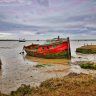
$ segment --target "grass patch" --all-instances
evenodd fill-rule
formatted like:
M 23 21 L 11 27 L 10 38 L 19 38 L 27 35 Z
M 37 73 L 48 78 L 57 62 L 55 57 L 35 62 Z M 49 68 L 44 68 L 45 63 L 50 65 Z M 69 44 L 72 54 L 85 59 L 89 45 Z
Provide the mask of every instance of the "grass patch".
M 12 93 L 8 96 L 96 96 L 96 78 L 94 77 L 91 76 L 93 75 L 82 74 L 82 73 L 80 74 L 72 73 L 67 76 L 60 78 L 53 78 L 45 81 L 41 83 L 42 84 L 38 87 L 31 88 L 30 86 L 24 85 L 17 89 L 17 91 L 10 92 Z
M 0 91 L 0 96 L 7 96 L 9 95 L 2 94 Z
M 50 64 L 37 64 L 35 67 L 39 68 L 44 67 L 53 66 Z
M 76 49 L 76 53 L 77 52 L 85 54 L 96 54 L 96 45 L 87 45 L 85 46 L 81 46 L 81 47 Z
M 12 91 L 10 95 L 11 96 L 29 96 L 29 93 L 30 95 L 33 90 L 34 89 L 30 88 L 30 85 L 27 86 L 23 84 L 22 83 L 21 87 L 18 88 L 17 91 Z
M 95 69 L 96 71 L 96 64 L 93 62 L 82 62 L 84 63 L 80 64 L 80 67 L 86 69 Z

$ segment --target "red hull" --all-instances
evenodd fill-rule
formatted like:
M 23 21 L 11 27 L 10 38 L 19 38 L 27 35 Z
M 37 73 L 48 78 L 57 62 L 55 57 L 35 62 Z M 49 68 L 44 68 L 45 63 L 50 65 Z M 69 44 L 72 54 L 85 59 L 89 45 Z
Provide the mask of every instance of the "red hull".
M 67 53 L 68 57 L 67 55 L 68 59 L 70 54 L 69 55 L 70 51 L 69 53 L 70 49 L 69 51 L 70 48 L 70 44 L 69 41 L 64 41 L 62 42 L 57 42 L 52 44 L 46 45 L 41 45 L 37 44 L 39 45 L 33 44 L 28 46 L 24 46 L 24 50 L 25 50 L 27 54 L 34 56 L 41 57 L 39 56 L 43 57 L 47 57 L 46 56 L 49 58 L 50 57 L 51 59 L 51 55 L 54 55 L 54 59 L 57 55 L 58 54 L 59 54 L 58 57 L 60 57 L 62 52 L 63 54 Z

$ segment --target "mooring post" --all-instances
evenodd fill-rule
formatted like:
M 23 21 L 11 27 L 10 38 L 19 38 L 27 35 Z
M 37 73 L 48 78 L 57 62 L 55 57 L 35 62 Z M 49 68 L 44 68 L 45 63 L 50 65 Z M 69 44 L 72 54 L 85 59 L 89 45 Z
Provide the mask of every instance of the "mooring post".
M 68 58 L 71 59 L 71 50 L 70 45 L 70 41 L 69 37 L 67 37 L 68 45 Z

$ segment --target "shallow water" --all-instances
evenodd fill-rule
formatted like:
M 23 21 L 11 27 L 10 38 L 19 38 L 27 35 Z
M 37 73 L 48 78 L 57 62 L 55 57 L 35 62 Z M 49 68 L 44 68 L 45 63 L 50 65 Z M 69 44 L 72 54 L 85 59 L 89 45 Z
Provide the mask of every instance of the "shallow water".
M 15 90 L 22 84 L 30 84 L 32 86 L 37 86 L 43 81 L 50 78 L 55 77 L 59 77 L 64 76 L 70 73 L 70 72 L 74 72 L 79 73 L 81 72 L 89 74 L 89 73 L 94 74 L 96 74 L 96 71 L 92 70 L 87 70 L 81 69 L 78 65 L 74 65 L 74 62 L 77 61 L 87 60 L 96 62 L 96 55 L 91 54 L 91 55 L 76 54 L 75 49 L 76 51 L 76 48 L 81 46 L 85 44 L 96 44 L 96 41 L 72 41 L 70 42 L 72 55 L 71 64 L 69 60 L 69 63 L 64 61 L 64 63 L 60 64 L 62 63 L 57 64 L 52 61 L 48 62 L 50 60 L 47 60 L 47 63 L 51 65 L 39 68 L 35 67 L 38 63 L 39 64 L 44 62 L 45 65 L 45 60 L 42 60 L 42 62 L 41 61 L 41 59 L 31 58 L 33 57 L 26 58 L 26 53 L 25 55 L 19 54 L 21 52 L 24 45 L 28 45 L 33 43 L 37 43 L 42 44 L 46 42 L 44 41 L 28 41 L 24 42 L 12 41 L 0 41 L 0 57 L 2 61 L 2 67 L 0 71 L 0 91 L 3 93 L 7 93 L 7 94 L 14 90 Z

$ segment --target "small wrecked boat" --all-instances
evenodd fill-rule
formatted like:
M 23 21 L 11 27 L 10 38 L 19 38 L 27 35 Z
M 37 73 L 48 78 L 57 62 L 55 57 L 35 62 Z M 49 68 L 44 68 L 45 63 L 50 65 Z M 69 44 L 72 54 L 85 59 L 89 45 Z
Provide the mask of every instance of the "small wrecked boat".
M 26 42 L 26 40 L 24 39 L 19 39 L 19 42 Z
M 54 59 L 57 58 L 65 58 L 70 59 L 71 58 L 70 43 L 69 38 L 62 40 L 64 39 L 57 38 L 57 40 L 51 40 L 53 41 L 48 44 L 41 45 L 39 44 L 32 44 L 28 46 L 24 46 L 23 48 L 27 54 L 28 55 L 36 57 L 45 58 L 51 59 L 54 58 Z

